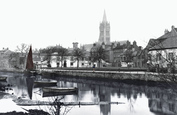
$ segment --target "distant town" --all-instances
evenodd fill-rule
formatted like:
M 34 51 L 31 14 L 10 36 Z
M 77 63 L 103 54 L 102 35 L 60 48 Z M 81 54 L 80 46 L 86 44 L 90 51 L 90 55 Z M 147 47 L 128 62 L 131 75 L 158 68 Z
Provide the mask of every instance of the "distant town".
M 42 49 L 33 49 L 33 63 L 35 64 L 35 68 L 43 68 L 47 67 L 54 68 L 64 68 L 68 67 L 72 68 L 86 68 L 94 66 L 98 68 L 110 67 L 117 68 L 145 68 L 149 71 L 158 72 L 175 72 L 176 68 L 177 60 L 177 29 L 173 25 L 170 30 L 164 29 L 164 34 L 156 39 L 149 39 L 147 46 L 143 48 L 137 44 L 136 39 L 132 44 L 129 40 L 121 41 L 117 41 L 111 42 L 110 35 L 110 24 L 107 20 L 105 11 L 102 20 L 99 27 L 100 32 L 99 36 L 98 41 L 91 44 L 85 44 L 79 47 L 79 43 L 76 41 L 73 42 L 73 48 L 65 48 L 59 45 L 54 46 L 50 46 Z M 17 46 L 16 51 L 12 51 L 7 48 L 3 48 L 0 52 L 0 69 L 25 69 L 26 58 L 30 47 L 27 44 L 23 43 Z

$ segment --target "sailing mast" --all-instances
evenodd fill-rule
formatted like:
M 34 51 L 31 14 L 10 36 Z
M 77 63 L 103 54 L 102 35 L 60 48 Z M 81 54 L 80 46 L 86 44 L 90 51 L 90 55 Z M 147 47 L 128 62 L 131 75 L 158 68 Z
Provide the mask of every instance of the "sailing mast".
M 29 52 L 27 58 L 26 66 L 26 70 L 33 70 L 33 64 L 32 51 L 32 46 L 30 46 Z

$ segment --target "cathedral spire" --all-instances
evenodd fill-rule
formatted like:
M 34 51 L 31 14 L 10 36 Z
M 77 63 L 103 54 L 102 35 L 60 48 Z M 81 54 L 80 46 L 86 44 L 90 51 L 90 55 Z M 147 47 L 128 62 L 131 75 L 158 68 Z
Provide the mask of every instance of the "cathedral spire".
M 106 13 L 104 9 L 103 21 L 103 22 L 107 22 Z

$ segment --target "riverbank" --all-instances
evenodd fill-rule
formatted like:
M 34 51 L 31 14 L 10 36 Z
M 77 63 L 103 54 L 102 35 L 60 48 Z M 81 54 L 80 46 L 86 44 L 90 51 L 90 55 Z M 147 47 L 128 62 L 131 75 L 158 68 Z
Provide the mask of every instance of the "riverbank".
M 100 79 L 119 80 L 135 80 L 145 81 L 162 82 L 177 82 L 177 74 L 165 73 L 148 72 L 147 73 L 146 68 L 96 68 L 94 72 L 92 69 L 93 68 L 42 68 L 44 69 L 39 69 L 37 70 L 43 74 L 43 76 L 47 76 L 50 74 L 57 76 L 73 77 L 78 78 L 83 78 Z M 1 72 L 7 73 L 6 72 L 10 73 L 19 74 L 23 73 L 23 70 L 17 69 L 0 69 L 0 73 Z
M 115 70 L 110 71 L 106 71 L 98 70 L 100 71 L 86 70 L 75 70 L 57 69 L 44 69 L 40 71 L 44 74 L 42 75 L 48 74 L 52 74 L 56 76 L 63 76 L 83 78 L 103 79 L 120 80 L 136 80 L 145 81 L 162 82 L 177 82 L 176 77 L 177 76 L 176 74 L 162 73 L 158 73 L 143 71 L 115 71 Z

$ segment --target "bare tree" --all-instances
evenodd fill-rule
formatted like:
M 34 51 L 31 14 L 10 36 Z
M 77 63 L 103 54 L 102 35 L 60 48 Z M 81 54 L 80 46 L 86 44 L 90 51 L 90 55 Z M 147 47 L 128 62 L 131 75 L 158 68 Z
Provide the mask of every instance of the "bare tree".
M 19 47 L 18 45 L 16 51 L 21 53 L 21 54 L 23 57 L 25 53 L 26 54 L 29 50 L 29 46 L 26 44 L 22 43 Z
M 29 46 L 27 44 L 23 43 L 21 45 L 17 46 L 16 52 L 17 52 L 21 53 L 19 54 L 20 56 L 19 57 L 20 61 L 19 62 L 22 68 L 26 67 L 25 66 L 25 62 L 27 54 L 29 50 Z

